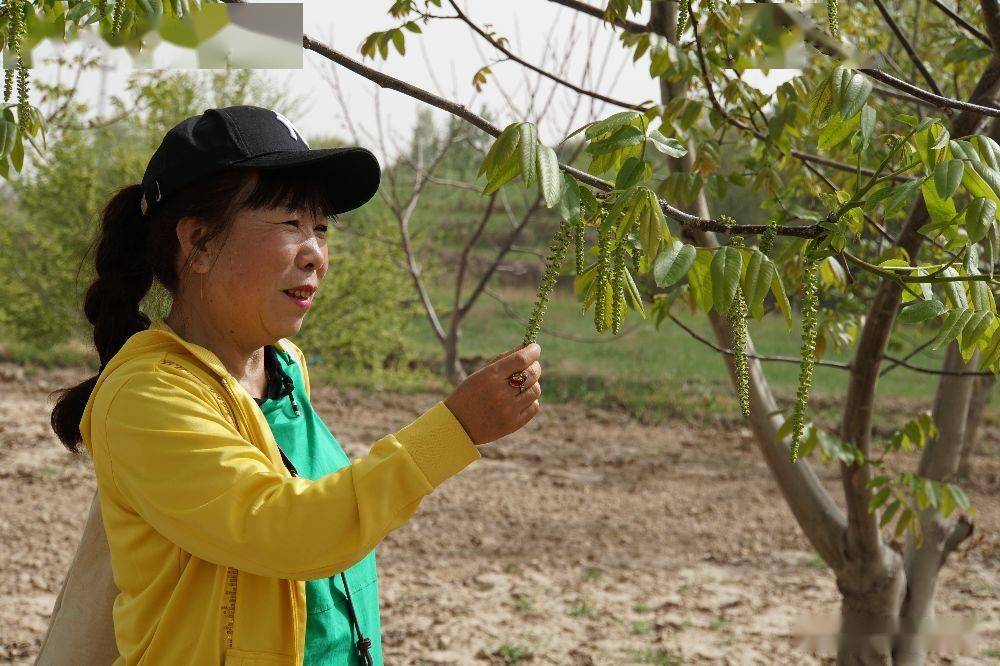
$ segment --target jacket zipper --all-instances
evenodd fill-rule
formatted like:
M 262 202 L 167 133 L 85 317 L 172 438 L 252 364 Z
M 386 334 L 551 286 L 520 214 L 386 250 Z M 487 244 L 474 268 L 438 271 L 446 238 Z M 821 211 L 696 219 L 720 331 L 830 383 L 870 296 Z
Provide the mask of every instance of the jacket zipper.
M 225 614 L 225 634 L 227 647 L 232 648 L 234 624 L 235 619 L 236 587 L 238 570 L 227 566 L 227 582 L 226 586 L 227 600 Z M 287 580 L 293 614 L 293 630 L 294 640 L 299 644 L 299 618 L 296 609 L 296 599 L 295 587 L 298 582 Z M 299 476 L 294 466 L 281 449 L 280 446 L 276 446 L 283 461 L 292 476 Z M 222 377 L 222 383 L 235 406 L 239 409 L 239 403 L 227 379 Z M 289 394 L 295 413 L 299 415 L 299 409 L 293 396 Z M 234 412 L 230 409 L 238 431 L 240 426 Z

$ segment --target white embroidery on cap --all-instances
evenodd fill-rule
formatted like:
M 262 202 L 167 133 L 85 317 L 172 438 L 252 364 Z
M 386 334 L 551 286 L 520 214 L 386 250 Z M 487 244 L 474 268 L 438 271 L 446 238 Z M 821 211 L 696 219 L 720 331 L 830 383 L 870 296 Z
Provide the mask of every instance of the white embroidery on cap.
M 293 139 L 298 139 L 305 143 L 307 148 L 309 147 L 307 142 L 291 121 L 281 114 L 277 112 L 273 112 L 278 120 L 286 126 L 290 133 Z

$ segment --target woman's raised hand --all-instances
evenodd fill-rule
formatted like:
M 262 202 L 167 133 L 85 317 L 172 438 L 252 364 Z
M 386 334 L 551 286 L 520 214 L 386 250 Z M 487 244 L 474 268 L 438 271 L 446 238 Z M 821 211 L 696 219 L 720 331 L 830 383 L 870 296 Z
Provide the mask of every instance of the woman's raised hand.
M 536 342 L 501 353 L 463 381 L 444 402 L 476 445 L 485 444 L 499 439 L 521 428 L 541 410 L 538 399 L 541 394 L 539 380 L 542 369 L 538 360 L 542 349 Z M 518 394 L 518 387 L 508 384 L 508 376 L 522 370 L 528 378 L 523 383 L 524 391 Z

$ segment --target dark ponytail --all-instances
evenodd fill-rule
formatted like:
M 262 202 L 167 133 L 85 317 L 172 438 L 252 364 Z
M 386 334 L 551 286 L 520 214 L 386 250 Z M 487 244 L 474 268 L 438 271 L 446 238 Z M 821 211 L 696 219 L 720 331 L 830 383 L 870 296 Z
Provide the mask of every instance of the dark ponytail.
M 197 244 L 200 249 L 217 236 L 226 233 L 239 210 L 283 206 L 292 210 L 306 210 L 334 217 L 330 183 L 324 180 L 322 171 L 307 166 L 272 170 L 230 169 L 171 193 L 146 216 L 139 209 L 142 190 L 139 184 L 128 185 L 115 192 L 102 211 L 95 258 L 96 277 L 86 292 L 83 309 L 93 329 L 93 340 L 100 364 L 98 373 L 79 384 L 52 392 L 58 397 L 50 418 L 52 429 L 65 447 L 76 454 L 82 441 L 79 425 L 87 403 L 103 369 L 131 336 L 148 328 L 151 321 L 139 306 L 156 280 L 173 296 L 178 293 L 179 282 L 194 254 L 189 255 L 183 267 L 178 268 L 179 242 L 176 235 L 176 224 L 182 217 L 197 217 L 208 229 Z
M 101 230 L 95 258 L 96 278 L 87 291 L 84 301 L 84 313 L 93 327 L 93 340 L 101 363 L 98 374 L 73 387 L 58 391 L 59 399 L 51 414 L 51 426 L 63 444 L 75 453 L 81 440 L 79 425 L 87 402 L 105 365 L 134 333 L 147 329 L 150 323 L 149 318 L 139 310 L 139 304 L 151 287 L 154 276 L 149 259 L 149 228 L 140 210 L 141 185 L 133 184 L 118 190 L 106 205 L 101 216 Z

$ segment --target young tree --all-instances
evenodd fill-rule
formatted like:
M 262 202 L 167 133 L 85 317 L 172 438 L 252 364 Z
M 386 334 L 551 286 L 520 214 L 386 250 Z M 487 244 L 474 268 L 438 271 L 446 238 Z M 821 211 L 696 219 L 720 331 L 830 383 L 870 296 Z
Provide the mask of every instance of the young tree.
M 547 273 L 526 340 L 536 335 L 553 268 L 558 268 L 569 237 L 579 241 L 576 290 L 585 308 L 594 305 L 595 329 L 617 331 L 630 309 L 644 315 L 648 297 L 658 325 L 678 299 L 707 312 L 762 453 L 804 533 L 835 574 L 842 594 L 840 663 L 921 663 L 926 654 L 936 576 L 949 554 L 971 534 L 973 509 L 955 480 L 975 378 L 994 375 L 1000 365 L 1000 323 L 996 316 L 997 207 L 1000 202 L 1000 145 L 981 131 L 984 121 L 1000 116 L 994 100 L 1000 80 L 1000 5 L 994 0 L 979 0 L 979 17 L 965 18 L 938 2 L 910 29 L 926 46 L 924 58 L 883 4 L 827 3 L 827 31 L 808 17 L 785 7 L 769 7 L 768 21 L 751 22 L 734 3 L 612 0 L 602 9 L 574 0 L 549 0 L 616 26 L 623 43 L 661 84 L 660 105 L 613 100 L 624 111 L 582 126 L 592 160 L 587 172 L 558 162 L 527 121 L 500 128 L 455 103 L 374 70 L 307 36 L 305 47 L 374 82 L 448 111 L 497 138 L 480 169 L 491 192 L 520 176 L 524 186 L 538 185 L 549 206 L 559 205 L 565 224 L 553 239 Z M 947 347 L 932 413 L 917 414 L 885 442 L 872 435 L 877 380 L 884 363 L 911 369 L 917 366 L 885 353 L 897 315 L 903 324 L 932 330 L 931 348 Z M 784 280 L 795 282 L 802 293 L 803 338 L 799 395 L 786 418 L 779 409 L 748 334 L 746 319 L 763 317 L 768 293 L 792 326 Z M 399 26 L 367 36 L 361 55 L 388 58 L 392 48 L 403 54 L 407 32 L 438 17 L 460 21 L 512 61 L 539 71 L 496 35 L 481 28 L 452 0 L 395 0 L 388 10 Z M 818 351 L 845 338 L 855 347 L 841 427 L 826 431 L 806 418 L 810 380 Z M 826 57 L 815 57 L 802 74 L 768 97 L 748 86 L 739 76 L 785 29 L 797 30 Z M 746 184 L 766 196 L 766 224 L 741 223 L 724 213 L 711 216 L 704 191 Z M 814 450 L 840 464 L 847 514 L 842 513 L 817 479 L 807 459 Z M 719 172 L 721 148 L 732 133 L 755 148 L 742 166 L 755 175 L 749 183 Z M 895 53 L 908 59 L 922 86 L 885 72 Z M 888 460 L 918 447 L 922 456 L 916 471 L 896 471 Z M 666 154 L 672 172 L 654 188 L 654 150 Z M 545 73 L 583 96 L 612 98 Z M 935 80 L 949 74 L 953 93 L 946 95 Z M 667 203 L 687 198 L 691 213 Z M 586 249 L 586 235 L 597 233 L 597 246 Z M 879 53 L 875 63 L 862 62 L 861 53 Z M 902 553 L 892 538 L 906 536 Z

